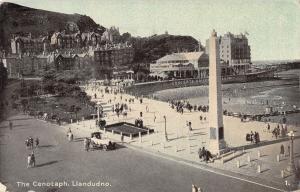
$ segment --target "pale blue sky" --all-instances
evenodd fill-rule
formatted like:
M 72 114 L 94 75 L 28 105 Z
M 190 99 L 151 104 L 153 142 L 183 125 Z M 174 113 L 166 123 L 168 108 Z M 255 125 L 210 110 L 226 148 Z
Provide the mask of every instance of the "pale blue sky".
M 213 28 L 221 35 L 229 31 L 233 33 L 249 32 L 248 36 L 251 47 L 252 60 L 271 59 L 300 59 L 300 0 L 6 0 L 8 1 L 35 8 L 66 13 L 76 13 L 88 15 L 98 23 L 106 27 L 114 25 L 120 28 L 121 33 L 129 31 L 133 36 L 148 36 L 155 33 L 160 34 L 166 31 L 170 34 L 185 35 L 190 35 L 204 43 Z

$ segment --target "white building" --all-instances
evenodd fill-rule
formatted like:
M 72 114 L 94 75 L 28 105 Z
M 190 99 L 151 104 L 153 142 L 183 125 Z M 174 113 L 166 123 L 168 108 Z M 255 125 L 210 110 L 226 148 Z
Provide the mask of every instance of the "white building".
M 208 55 L 203 52 L 184 52 L 180 53 L 173 53 L 169 55 L 167 55 L 157 60 L 156 63 L 150 64 L 150 71 L 152 75 L 159 74 L 166 74 L 170 77 L 179 78 L 186 78 L 207 77 L 208 75 L 208 64 L 209 62 Z

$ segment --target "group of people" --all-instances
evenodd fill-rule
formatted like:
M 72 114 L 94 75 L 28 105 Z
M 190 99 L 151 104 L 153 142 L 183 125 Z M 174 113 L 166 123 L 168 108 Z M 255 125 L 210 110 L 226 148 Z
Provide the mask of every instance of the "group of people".
M 205 161 L 207 164 L 210 160 L 213 161 L 213 157 L 210 151 L 206 149 L 204 148 L 206 147 L 202 147 L 201 149 L 200 147 L 198 151 L 199 159 Z
M 70 143 L 72 140 L 73 142 L 74 136 L 70 128 L 69 129 L 67 133 L 67 137 Z
M 139 118 L 135 120 L 135 126 L 142 128 L 143 128 L 143 120 Z
M 128 117 L 127 116 L 128 105 L 125 103 L 118 103 L 112 106 L 113 113 L 114 112 L 115 112 L 119 118 L 120 114 L 123 114 L 124 117 Z
M 272 133 L 272 137 L 275 137 L 277 140 L 278 136 L 285 137 L 287 132 L 287 125 L 285 124 L 286 125 L 281 124 L 281 129 L 279 124 L 278 123 L 277 126 L 273 129 Z M 269 122 L 267 126 L 268 132 L 270 129 L 270 127 Z
M 172 109 L 176 109 L 177 112 L 182 113 L 184 112 L 184 109 L 189 110 L 187 111 L 192 112 L 192 110 L 197 111 L 208 112 L 209 106 L 201 105 L 193 105 L 195 106 L 191 105 L 188 101 L 174 101 L 173 100 L 169 101 L 169 102 Z
M 251 133 L 246 134 L 246 141 L 250 141 L 251 143 L 255 143 L 256 144 L 260 142 L 260 137 L 259 133 L 255 131 L 253 134 L 253 131 L 249 132 Z
M 40 142 L 38 137 L 35 139 L 31 138 L 33 137 L 28 137 L 25 141 L 25 143 L 26 147 L 32 150 L 33 150 L 34 146 L 34 142 L 37 149 L 38 147 Z M 35 167 L 36 163 L 35 154 L 34 156 L 34 151 L 31 151 L 33 152 L 29 154 L 27 158 L 27 168 Z
M 189 131 L 192 131 L 192 125 L 191 121 L 186 121 L 186 126 L 187 126 Z
M 27 168 L 35 167 L 36 163 L 34 152 L 32 151 L 33 152 L 29 154 L 27 158 Z
M 34 148 L 34 141 L 35 143 L 36 148 L 40 147 L 39 146 L 39 140 L 38 136 L 35 140 L 31 137 L 29 137 L 25 140 L 25 144 L 27 148 L 32 149 Z
M 285 154 L 285 149 L 283 143 L 280 147 L 280 154 L 282 157 L 286 156 L 290 156 L 290 146 L 288 145 L 286 153 Z
M 206 121 L 206 116 L 204 116 L 200 115 L 199 118 L 201 123 L 203 122 L 201 121 Z

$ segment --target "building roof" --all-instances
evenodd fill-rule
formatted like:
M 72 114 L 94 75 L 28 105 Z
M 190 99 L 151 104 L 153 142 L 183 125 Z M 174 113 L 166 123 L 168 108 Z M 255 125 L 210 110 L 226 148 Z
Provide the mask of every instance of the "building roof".
M 23 43 L 34 42 L 39 42 L 41 43 L 45 41 L 48 41 L 48 39 L 45 35 L 45 37 L 34 38 L 28 37 L 17 36 L 19 37 L 17 37 L 13 40 L 17 41 L 19 40 L 23 42 Z
M 98 39 L 99 38 L 102 36 L 100 34 L 93 32 L 85 32 L 81 34 L 81 38 L 84 40 L 90 40 L 93 38 L 91 37 L 95 35 Z
M 171 61 L 184 60 L 189 60 L 187 61 L 194 60 L 198 60 L 201 56 L 205 54 L 204 52 L 183 52 L 181 53 L 175 53 L 168 55 L 165 56 L 157 60 L 157 62 Z
M 88 56 L 88 54 L 86 53 L 81 53 L 76 55 L 78 55 L 78 57 L 82 58 Z
M 66 58 L 74 58 L 79 56 L 76 54 L 57 54 L 59 55 L 55 55 L 55 58 L 61 57 Z

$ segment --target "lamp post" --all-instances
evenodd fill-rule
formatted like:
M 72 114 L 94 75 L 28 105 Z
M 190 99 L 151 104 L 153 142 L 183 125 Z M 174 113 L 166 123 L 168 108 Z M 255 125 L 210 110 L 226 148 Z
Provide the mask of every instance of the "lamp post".
M 286 183 L 290 190 L 293 190 L 298 188 L 298 183 L 299 185 L 297 178 L 296 170 L 294 162 L 293 143 L 294 137 L 295 135 L 293 131 L 290 131 L 288 134 L 288 135 L 290 138 L 290 161 L 288 165 L 287 170 L 290 174 L 290 175 L 287 182 L 286 180 Z
M 288 165 L 287 169 L 291 174 L 295 174 L 296 171 L 294 161 L 293 145 L 294 137 L 295 135 L 293 131 L 290 131 L 288 134 L 288 135 L 290 138 L 290 153 L 289 151 L 290 155 L 290 161 Z
M 97 119 L 99 123 L 100 120 L 100 102 L 98 100 L 97 105 Z
M 164 128 L 165 140 L 168 141 L 167 133 L 166 126 L 166 116 L 165 115 L 163 116 L 165 124 L 164 122 Z

